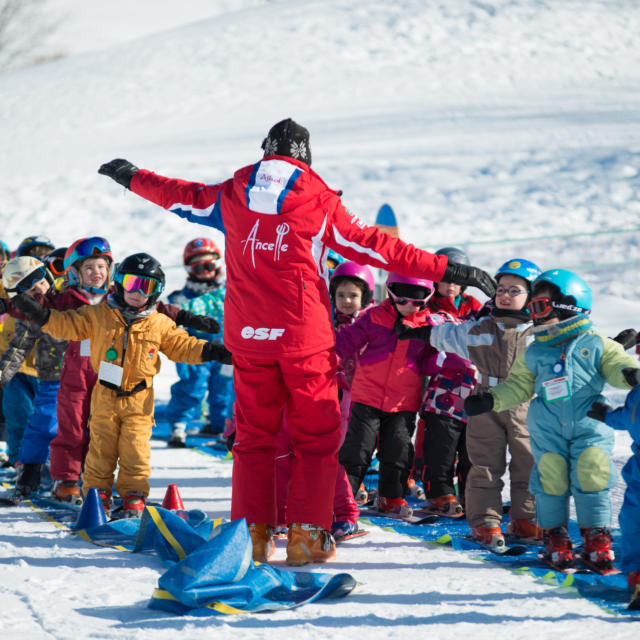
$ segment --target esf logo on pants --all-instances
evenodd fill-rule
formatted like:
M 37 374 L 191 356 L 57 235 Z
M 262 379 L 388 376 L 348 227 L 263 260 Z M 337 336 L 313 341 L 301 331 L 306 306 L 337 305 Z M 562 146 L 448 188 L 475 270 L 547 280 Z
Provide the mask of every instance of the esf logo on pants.
M 255 329 L 249 326 L 245 326 L 241 331 L 241 335 L 243 339 L 266 340 L 275 340 L 281 336 L 282 336 L 285 330 L 282 328 L 266 328 L 264 327 Z

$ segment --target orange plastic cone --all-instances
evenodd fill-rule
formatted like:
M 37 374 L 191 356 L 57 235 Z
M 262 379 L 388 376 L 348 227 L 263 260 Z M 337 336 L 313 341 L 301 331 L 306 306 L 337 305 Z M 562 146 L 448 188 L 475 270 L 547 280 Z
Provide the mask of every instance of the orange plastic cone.
M 169 484 L 162 503 L 162 508 L 169 510 L 185 510 L 185 509 L 176 484 Z

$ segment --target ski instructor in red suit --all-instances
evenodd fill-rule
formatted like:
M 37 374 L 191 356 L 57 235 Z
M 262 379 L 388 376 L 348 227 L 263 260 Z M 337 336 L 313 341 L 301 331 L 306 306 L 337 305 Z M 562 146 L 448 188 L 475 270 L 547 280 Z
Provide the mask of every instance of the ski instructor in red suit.
M 267 561 L 274 552 L 272 528 L 276 523 L 274 456 L 275 440 L 285 414 L 293 436 L 294 460 L 287 505 L 289 523 L 287 562 L 293 565 L 325 561 L 335 557 L 335 544 L 329 533 L 341 430 L 336 375 L 336 359 L 328 285 L 327 254 L 330 248 L 352 261 L 405 275 L 474 286 L 493 296 L 495 283 L 485 271 L 426 252 L 368 226 L 345 209 L 338 192 L 329 188 L 311 168 L 309 131 L 289 118 L 274 125 L 262 143 L 264 158 L 239 170 L 230 179 L 215 185 L 168 178 L 137 167 L 121 158 L 102 165 L 98 171 L 144 198 L 192 222 L 220 229 L 226 237 L 227 291 L 224 312 L 224 345 L 233 353 L 234 381 L 237 403 L 237 427 L 234 448 L 231 519 L 246 518 L 252 539 L 254 560 Z

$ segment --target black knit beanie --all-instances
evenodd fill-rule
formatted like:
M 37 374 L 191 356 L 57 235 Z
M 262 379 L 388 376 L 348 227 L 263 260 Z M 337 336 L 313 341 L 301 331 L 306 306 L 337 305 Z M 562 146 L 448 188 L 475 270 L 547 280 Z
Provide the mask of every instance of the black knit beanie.
M 264 151 L 264 156 L 273 155 L 273 154 L 291 157 L 297 160 L 304 162 L 310 166 L 311 164 L 311 151 L 309 143 L 309 131 L 304 127 L 298 124 L 290 118 L 287 118 L 274 125 L 269 131 L 267 136 L 263 141 L 261 147 Z

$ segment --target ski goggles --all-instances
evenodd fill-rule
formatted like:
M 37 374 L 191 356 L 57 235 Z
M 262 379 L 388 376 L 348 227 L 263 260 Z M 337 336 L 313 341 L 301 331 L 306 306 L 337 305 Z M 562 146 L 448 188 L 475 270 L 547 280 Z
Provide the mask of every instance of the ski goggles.
M 205 273 L 214 273 L 220 268 L 221 264 L 221 259 L 215 259 L 215 260 L 203 262 L 196 262 L 192 264 L 187 265 L 187 270 L 190 274 L 194 274 L 199 275 Z
M 11 291 L 15 291 L 18 293 L 24 293 L 28 291 L 38 282 L 46 278 L 47 276 L 46 267 L 42 266 L 31 272 L 16 284 L 15 288 Z
M 396 296 L 391 290 L 387 288 L 388 293 L 390 297 L 396 304 L 401 306 L 409 303 L 416 307 L 420 307 L 425 306 L 431 296 L 432 292 L 430 289 L 427 294 L 424 298 L 420 299 L 416 299 Z
M 130 274 L 122 274 L 116 273 L 114 278 L 123 288 L 125 292 L 132 293 L 138 292 L 147 297 L 161 293 L 164 287 L 160 281 L 154 278 Z
M 60 256 L 52 258 L 46 257 L 44 260 L 52 274 L 57 277 L 65 275 L 64 258 Z
M 553 307 L 550 298 L 544 297 L 542 298 L 535 298 L 530 301 L 527 306 L 529 313 L 532 319 L 542 319 L 548 317 L 553 311 Z
M 76 262 L 91 257 L 105 255 L 111 257 L 111 248 L 109 244 L 104 238 L 99 237 L 85 238 L 74 247 L 72 252 L 65 257 L 64 262 L 65 269 L 69 267 Z

